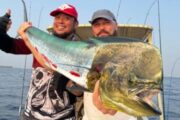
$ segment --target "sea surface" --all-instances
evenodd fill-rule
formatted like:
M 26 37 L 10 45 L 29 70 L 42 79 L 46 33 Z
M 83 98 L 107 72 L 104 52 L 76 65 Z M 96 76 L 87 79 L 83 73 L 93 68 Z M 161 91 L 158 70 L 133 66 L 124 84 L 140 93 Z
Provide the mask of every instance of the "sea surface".
M 25 103 L 28 87 L 31 75 L 31 69 L 27 69 L 25 72 L 24 87 L 23 97 L 21 97 L 22 95 L 22 90 L 24 73 L 24 69 L 14 68 L 0 68 L 0 120 L 15 120 L 19 119 L 19 106 L 21 105 L 21 101 L 23 101 L 22 104 L 24 104 Z M 165 101 L 165 106 L 166 120 L 180 120 L 180 78 L 177 78 L 165 77 L 164 80 Z M 158 120 L 158 118 L 156 117 L 151 117 L 150 120 Z

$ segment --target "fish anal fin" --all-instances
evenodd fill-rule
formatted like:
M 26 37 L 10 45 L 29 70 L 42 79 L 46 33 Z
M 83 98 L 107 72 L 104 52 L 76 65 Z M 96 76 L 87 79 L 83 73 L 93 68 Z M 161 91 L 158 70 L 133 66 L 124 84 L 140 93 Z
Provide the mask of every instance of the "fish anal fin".
M 74 71 L 70 71 L 70 74 L 77 77 L 80 77 L 80 74 L 78 72 Z

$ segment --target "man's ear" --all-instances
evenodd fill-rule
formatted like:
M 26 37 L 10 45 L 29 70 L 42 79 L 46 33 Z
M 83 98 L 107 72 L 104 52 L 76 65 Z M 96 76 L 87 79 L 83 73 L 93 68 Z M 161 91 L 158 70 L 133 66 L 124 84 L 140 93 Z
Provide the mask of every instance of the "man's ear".
M 118 32 L 118 23 L 116 23 L 116 29 Z
M 75 24 L 75 28 L 77 28 L 79 24 L 79 23 L 76 19 Z

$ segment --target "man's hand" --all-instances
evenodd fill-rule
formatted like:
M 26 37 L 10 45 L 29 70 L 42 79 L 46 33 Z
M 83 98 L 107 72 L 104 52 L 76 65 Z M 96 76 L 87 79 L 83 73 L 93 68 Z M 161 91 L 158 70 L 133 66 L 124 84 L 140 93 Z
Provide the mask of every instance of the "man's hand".
M 27 42 L 28 40 L 26 35 L 25 32 L 28 28 L 32 26 L 32 23 L 30 22 L 26 22 L 22 23 L 18 30 L 18 34 L 20 35 L 23 40 Z
M 99 93 L 99 81 L 97 81 L 94 89 L 93 96 L 93 101 L 94 105 L 98 108 L 97 109 L 101 111 L 102 113 L 111 115 L 115 115 L 115 114 L 117 111 L 110 109 L 106 108 L 103 104 L 100 98 Z
M 70 92 L 76 96 L 80 96 L 84 93 L 83 92 L 76 90 L 71 90 L 68 92 Z M 66 88 L 70 87 L 68 88 L 70 88 L 74 85 L 79 86 L 77 84 L 70 80 L 69 80 L 66 85 Z
M 1 17 L 0 18 L 0 29 L 5 32 L 7 32 L 11 26 L 12 22 L 10 18 L 11 16 L 11 11 L 12 10 L 8 9 L 5 15 Z

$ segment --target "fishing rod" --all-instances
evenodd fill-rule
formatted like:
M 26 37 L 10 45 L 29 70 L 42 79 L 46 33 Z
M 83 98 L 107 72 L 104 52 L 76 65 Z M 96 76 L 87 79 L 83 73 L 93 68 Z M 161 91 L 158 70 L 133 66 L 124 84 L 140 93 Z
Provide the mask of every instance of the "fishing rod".
M 40 23 L 42 12 L 44 8 L 45 7 L 41 7 L 40 14 L 39 12 L 38 24 L 37 26 L 39 29 Z
M 165 103 L 164 99 L 165 101 L 164 88 L 164 84 L 163 79 L 161 84 L 162 90 L 162 92 L 158 94 L 158 102 L 159 106 L 162 110 L 162 115 L 160 116 L 160 120 L 165 120 L 166 119 L 165 114 Z M 159 42 L 160 50 L 160 52 L 163 58 L 162 48 L 162 44 L 161 40 L 162 42 L 161 37 L 161 26 L 160 11 L 160 2 L 159 1 L 161 0 L 157 0 L 158 6 L 158 17 L 159 31 L 159 40 L 160 44 Z M 162 75 L 164 73 L 162 70 Z
M 28 15 L 29 13 L 28 17 L 28 21 L 31 21 L 31 9 L 32 1 L 30 0 L 29 6 L 29 10 Z
M 19 119 L 21 119 L 22 106 L 24 91 L 25 82 L 26 70 L 27 58 L 27 54 L 25 57 L 24 65 L 23 78 L 22 85 L 21 98 L 19 109 Z M 27 12 L 26 5 L 24 1 L 25 0 L 21 0 L 22 4 L 23 4 L 24 18 L 24 22 L 27 22 L 28 21 Z
M 145 21 L 144 22 L 144 26 L 146 24 L 147 20 L 148 17 L 152 8 L 155 4 L 157 1 L 158 0 L 155 0 L 151 5 L 149 8 L 147 13 L 146 14 Z
M 116 17 L 117 22 L 118 20 L 120 7 L 121 7 L 122 0 L 120 0 L 118 6 Z
M 158 7 L 158 22 L 159 26 L 158 24 L 159 32 L 159 40 L 160 44 L 159 42 L 160 52 L 162 56 L 162 44 L 161 40 L 162 42 L 161 37 L 161 26 L 160 11 L 160 4 L 159 0 L 155 0 L 151 5 L 147 13 L 145 18 L 144 25 L 146 24 L 147 20 L 147 19 L 152 8 L 157 1 Z M 158 94 L 158 103 L 160 108 L 162 112 L 162 115 L 160 116 L 160 120 L 165 120 L 165 104 L 164 99 L 165 101 L 164 88 L 164 84 L 162 80 L 161 87 L 163 90 L 162 92 Z M 162 73 L 163 75 L 163 70 Z
M 160 52 L 162 56 L 162 50 L 161 35 L 161 26 L 160 11 L 160 4 L 159 0 L 154 0 L 154 1 L 149 8 L 145 18 L 144 25 L 146 24 L 147 20 L 147 19 L 152 8 L 157 1 L 158 7 L 158 23 L 159 25 L 158 24 L 159 32 L 159 40 L 160 44 L 159 42 Z M 158 105 L 162 112 L 162 116 L 161 114 L 159 119 L 161 120 L 165 120 L 166 116 L 165 118 L 165 104 L 164 99 L 165 101 L 164 88 L 164 83 L 163 80 L 161 84 L 162 92 L 159 93 L 157 97 L 158 101 Z M 163 69 L 162 71 L 162 76 L 163 74 Z
M 126 24 L 130 24 L 129 23 L 132 19 L 132 17 L 128 18 L 128 19 L 126 23 Z

